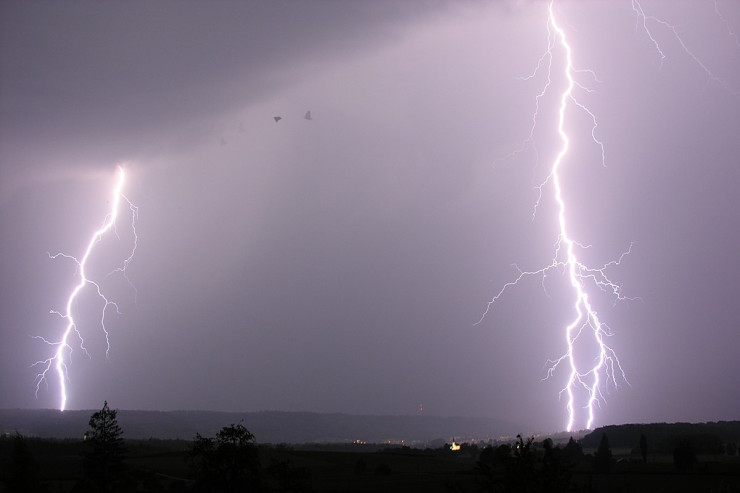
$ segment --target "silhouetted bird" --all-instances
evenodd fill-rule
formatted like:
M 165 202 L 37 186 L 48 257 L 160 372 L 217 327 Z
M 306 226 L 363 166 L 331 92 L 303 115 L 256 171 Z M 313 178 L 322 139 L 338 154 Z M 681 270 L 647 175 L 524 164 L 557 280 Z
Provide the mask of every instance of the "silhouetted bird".
M 311 112 L 309 109 L 305 114 L 304 119 L 308 120 L 312 120 Z
M 281 116 L 276 116 L 274 117 L 273 117 L 275 121 L 275 122 L 279 122 L 282 118 Z

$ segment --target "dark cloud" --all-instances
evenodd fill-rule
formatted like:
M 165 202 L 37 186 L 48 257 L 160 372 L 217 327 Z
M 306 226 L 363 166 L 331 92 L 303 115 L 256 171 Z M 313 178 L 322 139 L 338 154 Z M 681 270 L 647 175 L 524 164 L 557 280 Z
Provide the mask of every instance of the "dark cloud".
M 437 3 L 411 4 L 381 1 L 371 5 L 340 2 L 217 2 L 207 7 L 196 2 L 126 3 L 103 4 L 82 1 L 66 5 L 9 2 L 3 5 L 2 46 L 2 121 L 5 158 L 4 182 L 14 179 L 10 169 L 37 166 L 28 156 L 38 157 L 39 148 L 74 148 L 76 153 L 85 153 L 91 161 L 126 159 L 160 146 L 163 136 L 174 137 L 185 123 L 253 104 L 285 88 L 299 83 L 312 73 L 312 66 L 321 61 L 350 59 L 367 46 L 389 44 L 402 37 L 405 25 L 446 9 Z

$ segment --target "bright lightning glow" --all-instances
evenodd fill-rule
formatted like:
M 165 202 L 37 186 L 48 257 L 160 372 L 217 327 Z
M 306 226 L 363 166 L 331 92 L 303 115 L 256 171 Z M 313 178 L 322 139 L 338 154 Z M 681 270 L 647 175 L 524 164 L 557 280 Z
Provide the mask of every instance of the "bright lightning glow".
M 558 131 L 562 144 L 561 149 L 554 161 L 548 178 L 552 180 L 558 205 L 559 243 L 556 253 L 563 244 L 566 248 L 566 258 L 565 263 L 570 283 L 576 295 L 574 307 L 577 315 L 566 328 L 567 353 L 551 365 L 550 372 L 563 360 L 567 360 L 570 368 L 570 375 L 564 391 L 568 394 L 567 409 L 570 417 L 566 428 L 569 432 L 574 427 L 574 387 L 581 384 L 588 392 L 588 401 L 586 405 L 588 416 L 586 427 L 590 429 L 594 418 L 593 412 L 600 390 L 600 376 L 603 367 L 616 385 L 614 371 L 615 365 L 624 378 L 624 373 L 614 351 L 604 343 L 604 337 L 608 334 L 590 303 L 584 288 L 585 277 L 593 271 L 581 263 L 576 256 L 574 241 L 568 235 L 566 220 L 566 207 L 562 195 L 562 191 L 558 172 L 569 149 L 569 139 L 564 127 L 566 111 L 570 101 L 588 113 L 593 118 L 595 130 L 596 123 L 594 115 L 576 100 L 573 94 L 575 83 L 573 76 L 573 66 L 570 46 L 567 42 L 564 31 L 557 25 L 553 10 L 553 2 L 548 7 L 549 20 L 566 55 L 565 75 L 568 82 L 566 89 L 561 96 L 558 123 Z M 585 329 L 590 329 L 590 333 L 597 343 L 598 355 L 593 366 L 584 371 L 578 369 L 574 353 L 574 343 Z M 611 282 L 603 274 L 603 270 L 596 270 L 603 281 L 619 294 L 619 287 Z
M 599 267 L 590 267 L 579 260 L 578 252 L 585 247 L 574 240 L 569 234 L 567 218 L 567 206 L 560 178 L 560 170 L 566 163 L 571 140 L 566 127 L 567 113 L 571 110 L 581 111 L 587 115 L 591 122 L 590 140 L 600 149 L 602 166 L 605 162 L 604 146 L 596 135 L 597 121 L 595 114 L 576 98 L 575 89 L 590 91 L 576 80 L 577 75 L 586 73 L 596 81 L 595 73 L 589 70 L 576 69 L 573 64 L 571 47 L 562 28 L 557 24 L 552 1 L 548 4 L 548 48 L 538 62 L 535 72 L 524 79 L 532 79 L 542 67 L 546 67 L 546 83 L 537 96 L 530 133 L 522 146 L 504 159 L 522 150 L 532 141 L 541 99 L 550 90 L 553 77 L 553 59 L 557 53 L 563 52 L 563 71 L 561 75 L 566 83 L 559 99 L 557 126 L 560 148 L 550 166 L 548 175 L 538 187 L 538 197 L 535 204 L 535 215 L 545 188 L 551 185 L 557 206 L 558 235 L 552 260 L 546 267 L 532 271 L 519 271 L 519 275 L 513 281 L 509 282 L 492 298 L 478 323 L 482 321 L 493 305 L 507 289 L 517 284 L 526 277 L 539 276 L 543 278 L 553 269 L 564 270 L 573 292 L 573 317 L 564 330 L 566 352 L 557 359 L 548 361 L 547 378 L 551 377 L 560 365 L 568 366 L 568 378 L 560 394 L 567 397 L 566 409 L 568 416 L 566 428 L 569 432 L 575 428 L 578 408 L 585 409 L 585 427 L 590 429 L 594 421 L 594 410 L 603 398 L 602 388 L 610 382 L 616 387 L 619 381 L 628 381 L 615 352 L 605 341 L 611 334 L 610 329 L 599 317 L 589 299 L 588 285 L 607 292 L 618 300 L 625 299 L 620 286 L 609 279 L 606 272 L 608 268 L 619 264 L 631 247 L 617 259 Z M 587 343 L 596 350 L 589 358 L 576 358 L 576 345 L 581 342 Z M 585 399 L 580 399 L 576 396 L 585 389 Z
M 49 313 L 55 313 L 68 322 L 60 339 L 55 342 L 40 336 L 34 337 L 56 348 L 54 354 L 47 359 L 38 361 L 32 365 L 42 367 L 35 380 L 37 396 L 42 383 L 46 383 L 51 371 L 56 371 L 60 387 L 60 410 L 65 411 L 67 401 L 68 363 L 72 353 L 72 347 L 69 341 L 73 331 L 79 339 L 82 351 L 89 356 L 81 333 L 73 315 L 73 308 L 78 300 L 78 296 L 85 287 L 92 286 L 103 303 L 100 315 L 100 323 L 106 342 L 106 359 L 109 355 L 110 345 L 109 334 L 105 324 L 108 308 L 113 307 L 118 313 L 118 305 L 104 294 L 99 283 L 89 278 L 86 272 L 87 263 L 95 247 L 105 235 L 112 232 L 117 235 L 116 228 L 122 200 L 126 203 L 131 214 L 131 226 L 134 240 L 129 254 L 114 272 L 120 272 L 128 282 L 126 270 L 135 253 L 137 245 L 137 238 L 135 225 L 138 214 L 138 210 L 126 197 L 122 192 L 125 181 L 125 173 L 123 167 L 118 166 L 118 179 L 113 191 L 112 206 L 101 227 L 93 233 L 82 256 L 79 260 L 73 256 L 61 253 L 49 256 L 53 259 L 60 257 L 68 258 L 76 262 L 79 281 L 68 297 L 64 313 L 53 310 Z

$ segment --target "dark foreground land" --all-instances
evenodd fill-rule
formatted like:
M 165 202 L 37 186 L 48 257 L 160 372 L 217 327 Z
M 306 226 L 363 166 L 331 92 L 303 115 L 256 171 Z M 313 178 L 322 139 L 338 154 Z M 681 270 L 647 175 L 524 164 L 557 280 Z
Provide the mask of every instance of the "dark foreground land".
M 597 430 L 579 441 L 554 443 L 542 437 L 462 445 L 459 450 L 451 450 L 450 444 L 435 448 L 414 448 L 373 444 L 250 445 L 258 460 L 254 468 L 255 488 L 234 491 L 397 492 L 577 491 L 582 492 L 740 492 L 740 456 L 737 452 L 737 442 L 731 442 L 734 432 L 721 437 L 707 434 L 701 425 L 630 425 Z M 184 492 L 195 491 L 227 491 L 200 489 L 194 480 L 198 473 L 192 454 L 194 440 L 125 440 L 124 472 L 126 485 L 110 491 Z M 80 491 L 79 483 L 84 474 L 83 459 L 89 452 L 89 444 L 81 440 L 22 438 L 26 462 L 31 465 L 26 474 L 37 475 L 36 491 L 61 492 Z M 18 472 L 18 435 L 0 437 L 0 492 L 15 491 L 6 478 Z M 690 443 L 689 460 L 677 467 L 674 443 Z M 682 438 L 670 434 L 670 426 L 682 426 Z M 603 443 L 610 432 L 613 446 Z M 641 451 L 640 440 L 645 435 L 645 449 Z M 736 422 L 728 429 L 735 430 L 740 424 Z

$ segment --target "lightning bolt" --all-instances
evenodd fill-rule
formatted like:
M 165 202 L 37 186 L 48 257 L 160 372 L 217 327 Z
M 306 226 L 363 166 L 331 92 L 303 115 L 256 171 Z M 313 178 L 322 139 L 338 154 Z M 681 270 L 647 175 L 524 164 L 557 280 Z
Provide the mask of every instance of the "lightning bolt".
M 577 98 L 580 91 L 593 92 L 578 80 L 584 74 L 599 82 L 592 70 L 574 68 L 572 50 L 565 33 L 558 23 L 554 10 L 554 0 L 549 0 L 547 10 L 548 47 L 539 59 L 533 73 L 519 79 L 529 81 L 545 69 L 546 81 L 537 95 L 529 134 L 517 149 L 494 162 L 506 160 L 522 152 L 529 146 L 533 146 L 539 161 L 539 155 L 534 143 L 534 133 L 537 126 L 541 100 L 550 92 L 555 74 L 554 59 L 559 54 L 562 59 L 558 64 L 563 67 L 560 76 L 566 85 L 560 94 L 556 126 L 560 147 L 549 167 L 549 173 L 536 188 L 537 194 L 533 214 L 535 218 L 542 197 L 546 190 L 552 189 L 557 208 L 558 233 L 551 262 L 540 269 L 524 271 L 515 266 L 519 274 L 511 281 L 506 283 L 488 303 L 483 314 L 476 324 L 480 324 L 497 301 L 510 289 L 529 277 L 541 277 L 544 290 L 546 276 L 554 270 L 562 271 L 567 277 L 573 294 L 573 317 L 564 329 L 565 351 L 559 358 L 547 361 L 547 380 L 562 366 L 567 367 L 568 378 L 559 395 L 566 396 L 567 430 L 571 431 L 576 424 L 577 412 L 585 413 L 585 428 L 592 429 L 595 408 L 604 400 L 603 388 L 611 383 L 617 388 L 620 382 L 628 383 L 625 372 L 615 352 L 605 341 L 613 334 L 608 325 L 600 319 L 589 298 L 589 293 L 594 287 L 612 297 L 614 301 L 638 299 L 624 297 L 620 285 L 612 281 L 606 274 L 609 269 L 618 265 L 631 251 L 633 244 L 616 259 L 598 267 L 592 267 L 582 262 L 578 255 L 585 246 L 577 242 L 569 233 L 567 218 L 567 204 L 560 176 L 561 168 L 567 164 L 571 141 L 571 137 L 566 128 L 567 116 L 571 110 L 585 114 L 591 123 L 590 141 L 601 151 L 601 164 L 605 166 L 605 149 L 597 134 L 598 123 L 595 114 Z M 639 0 L 629 0 L 636 20 L 636 27 L 644 32 L 659 57 L 661 69 L 667 54 L 652 29 L 666 31 L 686 54 L 706 76 L 707 84 L 714 83 L 734 96 L 740 94 L 723 79 L 717 76 L 688 46 L 677 27 L 667 21 L 645 12 Z M 737 36 L 714 0 L 715 13 L 736 45 L 740 46 Z M 584 352 L 592 357 L 583 358 Z
M 626 376 L 614 351 L 603 340 L 611 333 L 606 325 L 602 323 L 590 302 L 585 287 L 586 281 L 591 281 L 601 288 L 609 288 L 617 297 L 621 297 L 620 286 L 614 283 L 606 276 L 604 268 L 598 269 L 589 268 L 578 259 L 576 249 L 579 245 L 569 236 L 566 220 L 566 208 L 559 176 L 559 171 L 569 150 L 570 139 L 565 129 L 566 111 L 571 103 L 588 114 L 593 123 L 591 135 L 594 142 L 600 146 L 602 153 L 602 165 L 604 161 L 604 152 L 603 145 L 595 136 L 597 122 L 593 113 L 576 99 L 573 93 L 576 84 L 570 46 L 567 41 L 565 33 L 557 23 L 553 9 L 553 2 L 549 2 L 548 17 L 556 38 L 565 54 L 566 63 L 564 73 L 567 83 L 566 89 L 561 93 L 557 130 L 562 145 L 552 165 L 550 173 L 540 189 L 549 181 L 553 183 L 555 199 L 558 205 L 558 217 L 559 235 L 553 260 L 554 265 L 559 263 L 566 269 L 569 281 L 575 293 L 574 309 L 577 315 L 565 329 L 567 352 L 556 360 L 552 361 L 547 373 L 549 377 L 561 362 L 567 361 L 570 369 L 568 381 L 562 392 L 567 393 L 567 409 L 569 417 L 566 429 L 572 431 L 575 420 L 575 400 L 574 391 L 577 386 L 581 386 L 588 392 L 586 429 L 590 429 L 594 419 L 594 408 L 601 394 L 600 382 L 602 373 L 617 386 L 615 368 L 626 382 Z M 593 366 L 580 370 L 576 361 L 574 347 L 577 340 L 584 333 L 590 335 L 596 343 L 597 353 Z M 558 261 L 559 251 L 565 246 L 565 260 Z M 547 51 L 552 51 L 552 42 Z
M 723 14 L 720 10 L 717 0 L 714 0 L 714 7 L 715 13 L 719 18 L 724 25 L 728 35 L 733 39 L 736 46 L 740 48 L 740 40 L 730 24 Z
M 636 18 L 636 22 L 642 25 L 642 29 L 649 38 L 660 58 L 660 67 L 662 68 L 666 56 L 660 44 L 648 25 L 650 24 L 656 24 L 668 30 L 687 56 L 703 71 L 707 79 L 707 84 L 713 82 L 719 85 L 726 91 L 734 96 L 740 95 L 738 91 L 733 89 L 723 78 L 716 76 L 710 68 L 692 51 L 684 40 L 676 26 L 663 19 L 659 18 L 655 16 L 646 14 L 639 0 L 632 0 L 631 5 Z M 714 9 L 715 13 L 724 25 L 729 36 L 733 38 L 736 45 L 740 48 L 740 43 L 736 34 L 732 29 L 729 23 L 725 18 L 720 10 L 716 0 L 714 2 Z
M 541 277 L 543 288 L 546 276 L 554 270 L 564 271 L 573 293 L 573 317 L 564 330 L 566 350 L 559 358 L 547 361 L 547 380 L 562 365 L 567 366 L 568 378 L 559 396 L 566 395 L 567 430 L 571 431 L 575 426 L 578 406 L 586 411 L 585 427 L 590 429 L 593 425 L 595 408 L 603 399 L 603 387 L 610 382 L 616 387 L 620 381 L 627 382 L 626 375 L 614 350 L 605 341 L 612 333 L 608 325 L 600 319 L 589 298 L 588 287 L 595 287 L 618 300 L 628 299 L 622 293 L 621 286 L 610 279 L 606 273 L 609 268 L 619 265 L 623 258 L 630 253 L 632 245 L 617 259 L 598 267 L 592 267 L 582 262 L 577 255 L 581 250 L 588 247 L 574 240 L 569 233 L 566 202 L 560 176 L 561 169 L 567 162 L 571 139 L 566 129 L 567 112 L 575 110 L 584 113 L 591 122 L 590 140 L 600 149 L 601 164 L 605 165 L 604 145 L 597 136 L 598 123 L 595 114 L 584 104 L 577 99 L 576 90 L 592 91 L 578 81 L 577 77 L 585 74 L 599 82 L 592 70 L 574 68 L 571 47 L 562 28 L 558 25 L 552 1 L 548 5 L 548 44 L 545 52 L 538 61 L 535 71 L 522 80 L 529 80 L 542 70 L 546 70 L 546 82 L 536 97 L 530 133 L 520 147 L 502 159 L 506 159 L 524 150 L 527 145 L 533 143 L 541 99 L 550 91 L 555 74 L 554 57 L 562 52 L 562 77 L 566 85 L 560 94 L 557 118 L 557 133 L 560 144 L 559 150 L 549 167 L 549 172 L 543 181 L 536 187 L 538 194 L 534 207 L 533 218 L 537 211 L 543 194 L 548 187 L 552 188 L 557 207 L 558 236 L 555 242 L 553 257 L 549 264 L 537 270 L 524 271 L 515 266 L 519 273 L 515 279 L 505 284 L 490 301 L 477 324 L 481 323 L 492 307 L 506 291 L 529 277 Z M 581 342 L 596 349 L 585 365 L 576 354 Z M 577 403 L 577 394 L 584 395 L 581 389 L 585 391 L 585 401 Z
M 48 256 L 52 259 L 60 257 L 70 259 L 76 263 L 79 280 L 69 295 L 64 312 L 50 311 L 67 321 L 67 325 L 58 341 L 51 341 L 41 336 L 33 336 L 51 346 L 56 347 L 56 351 L 49 358 L 35 362 L 31 367 L 41 367 L 41 371 L 35 377 L 35 393 L 37 397 L 42 383 L 47 383 L 50 373 L 55 371 L 59 380 L 60 396 L 60 410 L 64 412 L 67 402 L 68 362 L 71 358 L 72 350 L 69 339 L 76 335 L 80 342 L 80 349 L 89 356 L 83 338 L 73 314 L 73 307 L 84 288 L 92 287 L 103 302 L 100 318 L 100 325 L 106 341 L 106 358 L 108 358 L 110 347 L 109 333 L 106 327 L 106 316 L 110 308 L 115 309 L 116 313 L 120 313 L 117 303 L 106 296 L 99 283 L 88 277 L 86 270 L 88 261 L 97 245 L 104 236 L 112 232 L 117 235 L 116 226 L 123 201 L 128 208 L 131 219 L 130 226 L 133 233 L 133 244 L 128 254 L 121 264 L 113 272 L 121 273 L 130 285 L 126 270 L 133 259 L 137 246 L 136 221 L 138 217 L 138 208 L 132 204 L 122 192 L 125 181 L 124 167 L 118 166 L 118 178 L 112 194 L 111 209 L 105 217 L 102 226 L 93 233 L 81 258 L 62 253 Z

